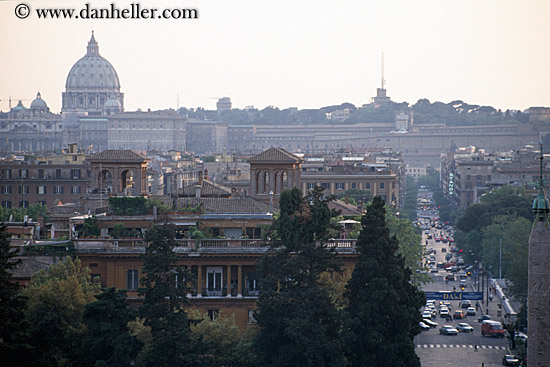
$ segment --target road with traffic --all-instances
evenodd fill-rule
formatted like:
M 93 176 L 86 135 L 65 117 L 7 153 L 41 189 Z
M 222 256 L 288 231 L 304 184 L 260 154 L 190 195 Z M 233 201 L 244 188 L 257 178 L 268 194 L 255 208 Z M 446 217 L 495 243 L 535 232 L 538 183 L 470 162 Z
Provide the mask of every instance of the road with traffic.
M 431 320 L 438 323 L 437 327 L 424 331 L 415 338 L 416 352 L 420 359 L 423 367 L 482 366 L 486 367 L 493 366 L 502 366 L 502 357 L 508 353 L 508 338 L 499 338 L 485 337 L 481 335 L 481 324 L 477 319 L 483 315 L 480 307 L 474 315 L 461 319 L 447 320 L 438 314 Z M 421 288 L 425 291 L 461 291 L 461 284 L 458 274 L 449 272 L 441 267 L 431 272 L 434 282 L 426 284 Z M 450 243 L 436 242 L 435 238 L 450 235 L 448 231 L 441 229 L 431 228 L 427 231 L 432 235 L 432 239 L 428 239 L 427 233 L 423 232 L 423 243 L 427 242 L 426 249 L 435 249 L 435 265 L 439 262 L 446 263 L 445 257 L 451 250 Z M 439 328 L 444 325 L 451 325 L 455 327 L 462 322 L 468 323 L 474 329 L 472 333 L 459 332 L 458 335 L 440 335 Z M 459 301 L 450 301 L 450 312 L 451 316 L 456 310 L 463 310 L 466 314 L 466 308 L 461 308 Z M 474 291 L 471 276 L 467 276 L 464 283 L 465 291 Z M 456 279 L 450 279 L 446 283 L 445 279 L 448 274 L 454 275 Z M 439 311 L 439 301 L 435 301 L 437 307 Z

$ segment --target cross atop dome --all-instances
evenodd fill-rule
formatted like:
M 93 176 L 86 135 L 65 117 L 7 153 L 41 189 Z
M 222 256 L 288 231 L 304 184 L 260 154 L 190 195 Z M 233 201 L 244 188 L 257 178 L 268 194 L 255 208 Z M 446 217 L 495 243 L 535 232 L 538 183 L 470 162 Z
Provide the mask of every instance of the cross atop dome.
M 94 32 L 92 29 L 92 35 L 87 47 L 87 54 L 99 54 L 99 51 L 98 44 L 94 36 Z

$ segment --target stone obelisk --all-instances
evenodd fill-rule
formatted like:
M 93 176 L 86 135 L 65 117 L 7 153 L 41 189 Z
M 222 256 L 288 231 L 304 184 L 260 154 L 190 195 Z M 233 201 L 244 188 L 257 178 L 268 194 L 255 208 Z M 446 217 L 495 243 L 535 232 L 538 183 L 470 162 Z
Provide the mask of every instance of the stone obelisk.
M 550 211 L 549 201 L 545 198 L 542 171 L 543 152 L 541 143 L 540 164 L 540 179 L 538 196 L 533 203 L 533 211 L 535 219 L 529 241 L 528 276 L 528 337 L 527 362 L 530 367 L 550 367 L 550 230 L 548 224 L 548 215 Z

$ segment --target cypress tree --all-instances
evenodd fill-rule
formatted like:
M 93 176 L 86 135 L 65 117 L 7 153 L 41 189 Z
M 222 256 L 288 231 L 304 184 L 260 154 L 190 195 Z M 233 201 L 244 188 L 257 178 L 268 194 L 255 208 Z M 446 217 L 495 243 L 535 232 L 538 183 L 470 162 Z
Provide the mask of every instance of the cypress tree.
M 161 367 L 166 366 L 199 366 L 190 335 L 190 321 L 184 307 L 188 302 L 186 295 L 189 290 L 187 283 L 190 279 L 190 272 L 186 269 L 177 265 L 177 256 L 173 250 L 176 243 L 174 228 L 166 225 L 152 228 L 147 234 L 145 239 L 148 243 L 143 259 L 143 270 L 144 276 L 141 280 L 140 294 L 145 295 L 143 304 L 140 308 L 140 314 L 145 320 L 144 324 L 150 327 L 153 341 L 149 351 L 144 358 L 145 366 Z
M 3 221 L 0 225 L 0 333 L 0 360 L 11 366 L 25 365 L 25 357 L 31 350 L 30 346 L 25 341 L 28 337 L 24 321 L 24 299 L 20 294 L 18 284 L 11 281 L 11 274 L 15 268 L 20 262 L 16 257 L 16 251 L 10 251 L 9 235 L 7 232 L 7 227 Z
M 415 352 L 413 339 L 420 331 L 418 324 L 421 320 L 420 307 L 425 303 L 425 295 L 411 281 L 411 272 L 405 265 L 404 257 L 397 253 L 399 244 L 394 235 L 391 239 L 385 220 L 385 210 L 384 201 L 377 195 L 361 220 L 362 228 L 357 244 L 358 262 L 347 285 L 345 295 L 349 301 L 342 338 L 346 343 L 348 356 L 351 366 L 392 367 L 411 367 L 420 366 L 420 362 Z
M 260 261 L 258 265 L 261 293 L 259 297 L 256 319 L 261 329 L 256 342 L 258 353 L 267 366 L 343 366 L 343 354 L 338 332 L 340 325 L 339 315 L 326 290 L 320 286 L 319 277 L 324 272 L 339 271 L 340 265 L 336 259 L 334 250 L 326 246 L 331 233 L 331 218 L 337 214 L 328 208 L 327 198 L 323 198 L 321 190 L 317 189 L 304 197 L 299 189 L 295 188 L 280 195 L 280 216 L 273 224 L 272 240 L 268 252 Z

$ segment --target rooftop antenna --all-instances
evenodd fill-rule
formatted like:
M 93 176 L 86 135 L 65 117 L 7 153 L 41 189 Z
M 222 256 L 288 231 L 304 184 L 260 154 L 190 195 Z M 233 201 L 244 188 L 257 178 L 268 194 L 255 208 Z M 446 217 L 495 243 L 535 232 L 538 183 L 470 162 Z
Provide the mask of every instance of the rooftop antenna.
M 385 85 L 384 74 L 384 53 L 382 50 L 381 55 L 381 89 L 384 89 Z

